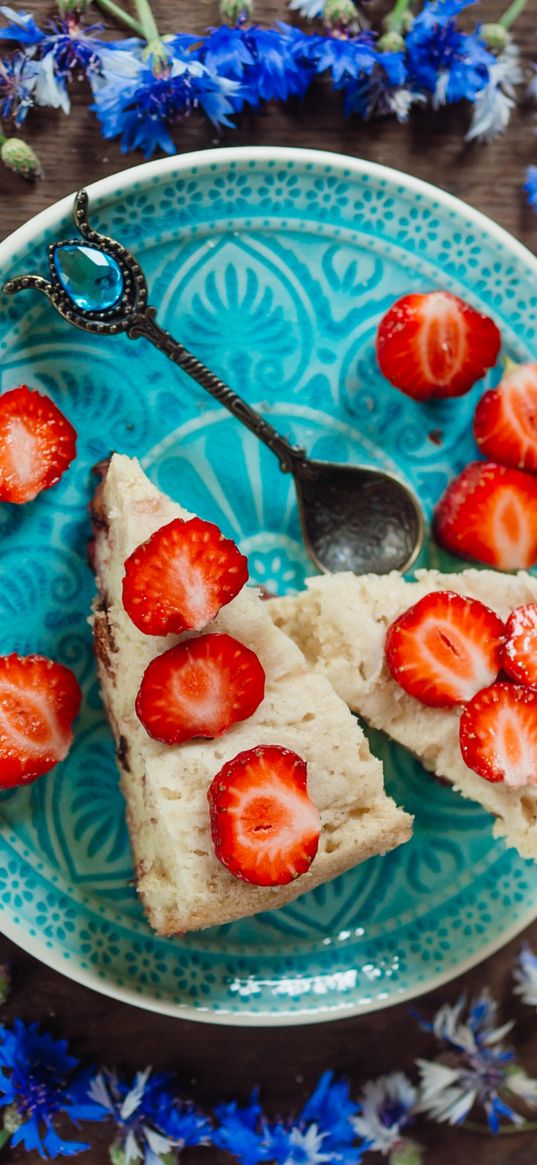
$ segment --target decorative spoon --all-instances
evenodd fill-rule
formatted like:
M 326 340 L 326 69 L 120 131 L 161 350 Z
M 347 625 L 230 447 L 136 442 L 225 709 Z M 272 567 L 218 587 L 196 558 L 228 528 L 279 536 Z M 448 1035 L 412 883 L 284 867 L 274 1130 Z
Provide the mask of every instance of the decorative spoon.
M 50 280 L 29 273 L 5 282 L 4 291 L 9 294 L 33 288 L 45 294 L 58 313 L 71 324 L 94 335 L 111 335 L 123 332 L 132 340 L 143 336 L 209 392 L 277 456 L 282 471 L 291 474 L 294 480 L 305 546 L 315 565 L 323 572 L 385 573 L 391 570 L 405 571 L 417 556 L 423 540 L 423 518 L 416 499 L 404 484 L 389 474 L 368 468 L 311 460 L 300 447 L 291 445 L 260 415 L 181 344 L 155 322 L 156 309 L 148 305 L 147 283 L 138 262 L 122 245 L 90 228 L 88 220 L 88 194 L 83 190 L 76 194 L 73 213 L 75 225 L 82 237 L 51 244 L 48 249 Z

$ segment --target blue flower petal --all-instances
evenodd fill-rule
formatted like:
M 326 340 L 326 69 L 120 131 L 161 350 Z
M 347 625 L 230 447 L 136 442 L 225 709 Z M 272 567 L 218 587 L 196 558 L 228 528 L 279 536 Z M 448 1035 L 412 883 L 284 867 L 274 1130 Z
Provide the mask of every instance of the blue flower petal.
M 17 41 L 21 44 L 36 45 L 45 39 L 45 33 L 38 27 L 31 13 L 20 12 L 7 6 L 0 6 L 0 12 L 10 23 L 4 28 L 0 29 L 0 39 Z

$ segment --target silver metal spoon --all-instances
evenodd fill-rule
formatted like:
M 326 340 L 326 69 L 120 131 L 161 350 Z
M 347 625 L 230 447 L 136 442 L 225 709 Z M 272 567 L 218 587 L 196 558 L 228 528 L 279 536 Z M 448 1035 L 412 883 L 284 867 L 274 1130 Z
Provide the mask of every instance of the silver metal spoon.
M 76 194 L 73 215 L 80 237 L 51 244 L 48 249 L 50 280 L 32 273 L 8 280 L 3 289 L 9 294 L 33 288 L 45 294 L 58 313 L 71 324 L 94 335 L 126 334 L 130 339 L 146 338 L 230 411 L 243 424 L 277 456 L 282 471 L 293 475 L 306 551 L 318 568 L 325 572 L 351 571 L 357 574 L 407 570 L 418 554 L 425 531 L 421 509 L 411 491 L 394 476 L 371 468 L 311 460 L 302 448 L 291 445 L 260 415 L 181 344 L 155 322 L 156 309 L 148 305 L 147 281 L 137 261 L 122 245 L 92 229 L 88 221 L 88 194 L 83 190 Z

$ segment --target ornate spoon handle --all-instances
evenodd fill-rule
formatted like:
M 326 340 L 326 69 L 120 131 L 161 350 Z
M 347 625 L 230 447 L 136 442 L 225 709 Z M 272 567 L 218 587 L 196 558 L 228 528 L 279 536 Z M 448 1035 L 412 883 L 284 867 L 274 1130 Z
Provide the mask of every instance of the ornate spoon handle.
M 155 308 L 150 307 L 133 320 L 127 331 L 127 335 L 132 339 L 144 337 L 182 369 L 221 404 L 226 408 L 276 455 L 283 472 L 293 472 L 297 464 L 305 460 L 305 451 L 297 446 L 293 446 L 283 437 L 258 413 L 186 348 L 155 322 Z
M 50 280 L 31 273 L 10 279 L 4 285 L 4 291 L 10 295 L 30 288 L 45 294 L 57 311 L 70 323 L 84 331 L 99 335 L 112 335 L 123 332 L 133 339 L 144 337 L 182 369 L 225 407 L 275 454 L 284 472 L 291 472 L 306 461 L 304 450 L 289 443 L 245 401 L 182 345 L 158 325 L 155 319 L 156 309 L 148 306 L 145 276 L 136 259 L 116 240 L 103 235 L 91 227 L 88 218 L 88 194 L 83 189 L 76 194 L 73 212 L 75 224 L 82 237 L 52 244 L 48 248 Z M 84 270 L 80 271 L 81 260 L 89 270 L 91 286 L 84 289 Z

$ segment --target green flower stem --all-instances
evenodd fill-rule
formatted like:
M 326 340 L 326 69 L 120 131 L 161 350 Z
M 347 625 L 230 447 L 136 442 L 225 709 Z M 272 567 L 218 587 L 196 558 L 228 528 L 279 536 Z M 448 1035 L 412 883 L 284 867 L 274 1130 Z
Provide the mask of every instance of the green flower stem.
M 117 22 L 126 26 L 129 30 L 134 32 L 139 37 L 144 37 L 144 31 L 141 24 L 112 0 L 96 0 L 97 4 L 104 12 L 112 17 Z
M 144 38 L 149 44 L 160 41 L 160 36 L 156 22 L 150 5 L 149 0 L 134 0 L 137 15 L 139 23 L 143 31 Z
M 521 1134 L 537 1130 L 537 1121 L 525 1121 L 523 1124 L 506 1126 L 500 1128 L 497 1135 L 510 1135 Z M 490 1135 L 490 1126 L 484 1125 L 469 1121 L 465 1121 L 463 1127 L 471 1131 L 483 1134 Z
M 0 131 L 0 147 L 8 140 L 4 134 Z
M 385 19 L 384 25 L 387 31 L 392 31 L 399 32 L 402 26 L 404 17 L 414 0 L 396 0 L 394 7 Z
M 6 1144 L 12 1134 L 7 1129 L 2 1129 L 0 1132 L 0 1151 L 5 1144 Z
M 497 22 L 499 24 L 505 29 L 509 29 L 512 25 L 523 12 L 527 4 L 527 0 L 512 0 L 512 2 Z

